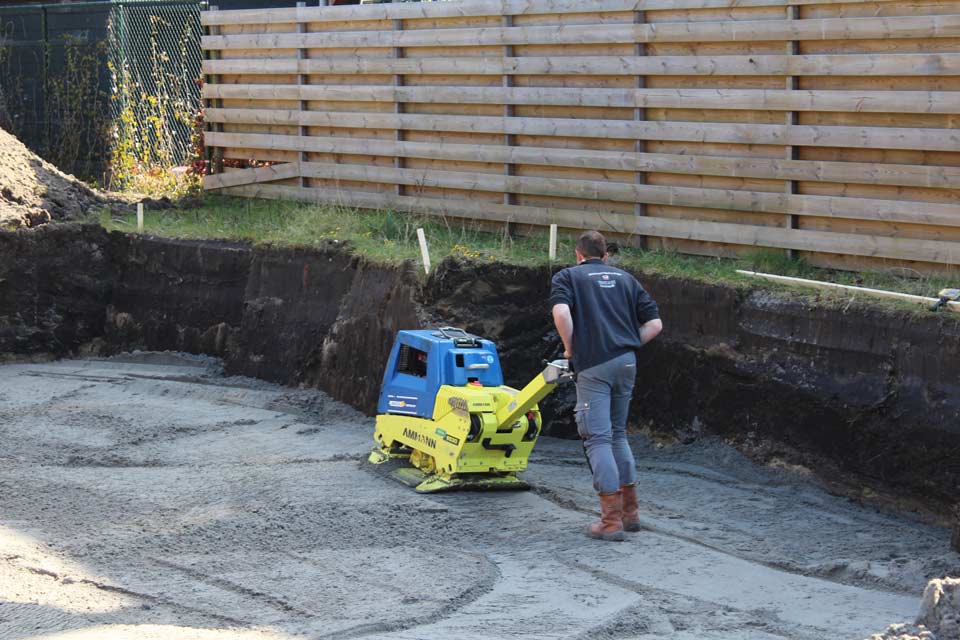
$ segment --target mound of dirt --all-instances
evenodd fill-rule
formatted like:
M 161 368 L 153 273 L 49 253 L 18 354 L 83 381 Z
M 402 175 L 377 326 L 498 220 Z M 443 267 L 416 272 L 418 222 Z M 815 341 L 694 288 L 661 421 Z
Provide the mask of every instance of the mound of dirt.
M 941 640 L 960 638 L 960 577 L 930 580 L 925 590 L 921 606 L 921 611 L 917 622 L 932 630 Z
M 914 625 L 904 623 L 891 625 L 884 633 L 871 636 L 868 640 L 957 640 L 960 636 L 960 578 L 932 579 L 925 589 L 922 600 L 920 613 Z
M 72 176 L 65 174 L 33 153 L 14 136 L 0 128 L 0 229 L 15 229 L 21 227 L 32 227 L 54 220 L 74 220 L 83 217 L 91 208 L 106 204 L 109 200 Z

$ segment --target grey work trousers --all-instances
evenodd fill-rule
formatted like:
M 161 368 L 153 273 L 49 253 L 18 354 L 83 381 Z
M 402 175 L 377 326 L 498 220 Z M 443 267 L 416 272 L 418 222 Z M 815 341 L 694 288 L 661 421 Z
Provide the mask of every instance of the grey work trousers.
M 622 486 L 636 483 L 636 465 L 634 457 L 626 438 L 626 426 L 629 407 L 636 374 L 636 357 L 634 352 L 629 352 L 610 360 L 577 373 L 576 381 L 577 401 L 575 416 L 579 434 L 582 439 L 593 477 L 594 488 L 599 493 L 614 493 Z

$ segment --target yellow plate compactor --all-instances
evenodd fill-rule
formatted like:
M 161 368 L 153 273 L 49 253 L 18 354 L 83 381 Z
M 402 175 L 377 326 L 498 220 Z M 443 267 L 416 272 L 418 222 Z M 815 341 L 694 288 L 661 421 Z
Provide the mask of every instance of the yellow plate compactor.
M 538 404 L 559 382 L 572 379 L 567 360 L 555 360 L 520 391 L 504 385 L 497 349 L 492 342 L 471 335 L 460 329 L 445 328 L 436 330 L 399 331 L 388 362 L 379 399 L 375 438 L 378 445 L 369 456 L 369 461 L 389 471 L 392 476 L 423 494 L 453 489 L 520 489 L 528 486 L 515 475 L 524 469 L 542 427 Z

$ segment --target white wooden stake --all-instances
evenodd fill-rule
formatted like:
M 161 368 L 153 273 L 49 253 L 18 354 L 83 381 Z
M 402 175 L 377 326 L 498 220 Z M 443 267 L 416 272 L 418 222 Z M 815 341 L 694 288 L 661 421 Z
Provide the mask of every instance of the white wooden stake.
M 137 230 L 142 233 L 144 230 L 144 207 L 143 203 L 137 203 Z
M 549 234 L 549 257 L 550 261 L 555 261 L 556 259 L 557 242 L 558 228 L 557 224 L 551 224 Z
M 418 228 L 417 232 L 424 268 L 426 273 L 429 274 L 431 266 L 428 248 L 423 228 Z

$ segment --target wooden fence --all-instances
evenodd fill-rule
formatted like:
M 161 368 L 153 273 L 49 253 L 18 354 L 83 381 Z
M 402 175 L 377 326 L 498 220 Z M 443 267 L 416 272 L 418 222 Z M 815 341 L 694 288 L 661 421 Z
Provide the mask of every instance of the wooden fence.
M 846 268 L 904 266 L 922 270 L 954 269 L 960 255 L 960 0 L 468 0 L 447 2 L 207 12 L 203 15 L 208 133 L 205 140 L 219 158 L 273 163 L 255 168 L 227 170 L 207 177 L 205 187 L 237 195 L 341 203 L 349 206 L 409 210 L 523 225 L 557 224 L 570 229 L 595 228 L 641 239 L 646 245 L 699 254 L 728 255 L 760 247 L 782 249 L 818 264 Z

